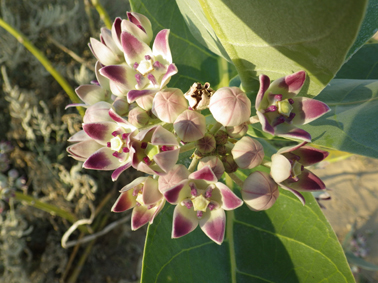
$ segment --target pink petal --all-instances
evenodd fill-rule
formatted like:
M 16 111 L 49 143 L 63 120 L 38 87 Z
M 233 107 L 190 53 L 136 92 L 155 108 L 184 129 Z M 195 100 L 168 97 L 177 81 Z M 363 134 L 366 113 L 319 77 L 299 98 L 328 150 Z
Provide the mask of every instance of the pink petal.
M 102 43 L 96 39 L 92 38 L 90 38 L 90 46 L 93 53 L 96 58 L 104 65 L 111 65 L 118 64 L 121 62 L 120 61 L 116 55 L 114 54 L 112 50 Z
M 178 70 L 175 64 L 170 64 L 168 67 L 166 72 L 163 77 L 161 81 L 160 88 L 161 89 L 168 84 L 172 76 L 178 72 Z
M 119 167 L 115 170 L 113 171 L 112 176 L 111 174 L 112 181 L 116 181 L 120 175 L 122 173 L 126 170 L 131 166 L 131 162 L 127 163 L 126 164 Z
M 71 104 L 66 105 L 64 109 L 66 110 L 66 109 L 74 107 L 83 107 L 85 108 L 89 106 L 87 104 L 79 103 L 73 103 Z
M 107 66 L 100 69 L 100 74 L 109 79 L 110 81 L 110 87 L 112 92 L 116 95 L 121 95 L 126 94 L 129 90 L 134 88 L 135 80 L 134 76 L 136 72 L 132 69 L 126 66 L 122 65 L 110 65 L 112 66 Z
M 151 38 L 147 35 L 145 31 L 143 30 L 133 22 L 127 20 L 123 20 L 122 23 L 122 31 L 125 31 L 133 35 L 137 38 L 144 42 L 144 43 L 149 44 L 151 40 Z
M 112 27 L 112 31 L 111 29 L 113 39 L 117 45 L 120 50 L 122 50 L 122 47 L 120 39 L 121 33 L 121 27 L 122 19 L 119 17 L 117 17 L 114 21 Z
M 136 204 L 136 200 L 135 196 L 131 195 L 133 194 L 133 191 L 131 189 L 130 191 L 122 192 L 114 204 L 111 210 L 113 212 L 122 212 L 129 209 L 133 208 Z
M 154 131 L 151 139 L 151 143 L 154 145 L 162 145 L 177 146 L 179 145 L 175 136 L 175 135 L 161 126 L 160 125 L 156 127 L 155 131 Z
M 218 179 L 217 179 L 215 175 L 211 169 L 209 165 L 205 166 L 199 170 L 194 172 L 189 175 L 189 179 L 204 180 L 213 183 L 217 182 Z
M 204 213 L 203 218 L 199 220 L 199 223 L 202 230 L 209 238 L 218 244 L 222 244 L 224 237 L 226 218 L 226 216 L 224 210 L 220 208 Z
M 326 187 L 322 180 L 314 174 L 306 169 L 305 168 L 299 176 L 298 175 L 299 180 L 296 182 L 290 180 L 290 179 L 283 182 L 283 184 L 290 188 L 294 190 L 303 191 L 315 191 L 324 190 Z
M 120 165 L 120 164 L 119 160 L 112 155 L 115 152 L 107 148 L 103 147 L 94 153 L 84 162 L 83 167 L 87 169 L 104 170 L 113 170 L 117 169 Z
M 281 183 L 282 184 L 279 184 L 281 187 L 282 188 L 289 191 L 295 195 L 300 201 L 303 204 L 301 205 L 305 205 L 305 199 L 302 194 L 293 189 L 292 189 Z
M 86 134 L 100 143 L 100 144 L 105 145 L 115 136 L 111 134 L 119 128 L 117 124 L 113 122 L 98 122 L 96 123 L 84 123 L 83 125 L 83 129 L 86 133 Z
M 306 74 L 305 71 L 300 71 L 298 72 L 284 77 L 284 80 L 280 83 L 279 87 L 284 88 L 288 90 L 288 92 L 298 94 L 302 87 L 304 83 L 306 78 Z
M 78 142 L 87 140 L 91 140 L 91 138 L 82 130 L 76 133 L 68 139 L 68 142 Z
M 190 198 L 190 188 L 189 190 L 187 185 L 185 189 L 185 185 L 187 184 L 187 180 L 182 180 L 182 181 L 175 185 L 175 186 L 168 189 L 167 189 L 163 192 L 164 196 L 168 202 L 172 204 L 177 204 L 179 200 L 180 201 L 188 197 Z
M 131 103 L 135 101 L 135 100 L 145 96 L 154 94 L 159 90 L 149 90 L 145 89 L 147 90 L 130 90 L 127 94 L 127 98 L 129 103 Z
M 281 124 L 277 126 L 275 130 L 275 135 L 282 137 L 294 139 L 299 139 L 307 142 L 311 142 L 311 136 L 308 132 L 304 130 L 290 125 L 285 124 Z
M 100 74 L 100 70 L 103 66 L 98 60 L 95 65 L 95 72 L 96 78 L 101 87 L 105 90 L 110 90 L 109 85 L 109 79 L 104 77 L 104 76 Z
M 139 63 L 140 62 L 144 59 L 146 55 L 153 57 L 152 51 L 148 45 L 142 41 L 138 39 L 133 35 L 125 31 L 121 33 L 121 41 L 126 61 L 129 66 L 133 66 L 135 62 Z
M 216 182 L 216 187 L 219 189 L 222 196 L 222 209 L 227 210 L 231 210 L 235 209 L 243 204 L 243 201 L 232 192 L 232 190 L 222 183 L 218 182 L 217 184 Z
M 303 146 L 291 152 L 300 157 L 299 163 L 300 163 L 304 166 L 309 166 L 317 163 L 325 159 L 329 154 L 329 152 L 308 146 Z
M 184 206 L 181 206 L 179 203 L 175 208 L 173 216 L 172 238 L 177 238 L 185 235 L 191 232 L 196 228 L 198 224 L 198 220 L 196 216 L 196 212 L 192 209 L 189 209 Z
M 100 101 L 105 101 L 109 99 L 110 97 L 102 87 L 97 85 L 82 85 L 75 89 L 76 93 L 82 101 L 89 105 L 95 104 L 96 103 Z
M 148 178 L 146 177 L 139 177 L 133 180 L 133 181 L 122 188 L 121 191 L 122 192 L 128 191 L 134 188 L 144 182 Z
M 109 29 L 105 28 L 101 28 L 101 36 L 103 41 L 104 41 L 106 46 L 116 55 L 122 55 L 122 50 L 118 48 L 118 47 L 115 41 L 113 40 L 112 33 Z
M 259 111 L 256 112 L 256 113 L 258 117 L 261 124 L 262 128 L 263 131 L 271 134 L 274 135 L 274 128 L 270 125 L 268 120 L 265 116 L 264 114 Z
M 151 219 L 150 220 L 150 224 L 152 224 L 154 219 L 158 213 L 162 210 L 166 202 L 165 198 L 161 198 L 163 199 L 154 207 L 150 209 L 155 209 L 155 211 Z
M 264 95 L 270 84 L 270 80 L 268 76 L 264 75 L 260 75 L 259 77 L 260 83 L 260 87 L 258 93 L 256 97 L 255 106 L 256 109 L 259 109 L 259 107 L 263 99 Z
M 163 198 L 163 196 L 158 189 L 158 181 L 150 177 L 148 177 L 145 182 L 144 184 L 143 191 L 143 201 L 146 206 L 155 204 Z
M 84 123 L 103 122 L 108 121 L 112 121 L 108 114 L 109 109 L 111 109 L 112 105 L 106 102 L 99 102 L 90 106 L 85 113 L 83 120 Z
M 118 114 L 112 109 L 110 109 L 108 113 L 112 120 L 117 123 L 123 126 L 124 128 L 129 129 L 132 131 L 136 130 L 136 127 L 131 124 L 125 119 Z
M 173 167 L 177 162 L 179 157 L 180 149 L 175 149 L 177 150 L 171 150 L 163 152 L 161 152 L 155 155 L 153 158 L 157 165 L 165 172 L 167 172 L 173 168 Z
M 290 177 L 291 173 L 291 164 L 289 160 L 284 156 L 280 154 L 273 154 L 271 158 L 272 162 L 271 167 L 271 171 L 270 173 L 272 177 L 276 183 L 280 183 Z
M 317 100 L 304 97 L 293 97 L 294 102 L 293 107 L 293 111 L 296 115 L 292 121 L 293 124 L 298 125 L 306 124 L 320 117 L 326 113 L 330 111 L 330 109 L 327 104 Z
M 172 58 L 168 40 L 169 34 L 169 30 L 167 29 L 163 29 L 165 30 L 161 30 L 156 36 L 155 39 L 153 46 L 153 53 L 155 56 L 156 60 L 164 64 L 171 64 L 172 62 Z
M 184 165 L 180 164 L 176 164 L 166 175 L 159 177 L 158 181 L 159 183 L 159 189 L 162 194 L 165 190 L 173 187 L 183 180 L 187 179 L 190 173 L 187 168 Z
M 138 229 L 149 222 L 153 216 L 155 212 L 156 208 L 149 209 L 148 210 L 146 206 L 140 205 L 142 206 L 135 206 L 133 210 L 131 220 L 131 224 L 132 230 L 136 230 Z
M 101 145 L 92 139 L 88 140 L 86 140 L 72 145 L 68 147 L 67 146 L 67 150 L 75 159 L 79 158 L 84 161 L 95 152 L 104 146 Z

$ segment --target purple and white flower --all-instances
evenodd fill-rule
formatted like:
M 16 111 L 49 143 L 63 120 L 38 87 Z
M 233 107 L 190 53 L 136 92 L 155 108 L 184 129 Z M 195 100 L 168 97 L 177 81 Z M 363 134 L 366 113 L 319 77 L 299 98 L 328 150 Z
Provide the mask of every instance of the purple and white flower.
M 305 166 L 309 166 L 317 163 L 323 160 L 328 156 L 328 152 L 305 145 L 306 141 L 293 147 L 286 147 L 279 150 L 276 154 L 272 155 L 272 161 L 270 174 L 274 181 L 284 189 L 288 190 L 297 196 L 302 203 L 305 204 L 305 199 L 298 191 L 312 192 L 315 191 L 321 191 L 326 188 L 322 180 L 310 171 L 304 168 Z
M 139 177 L 132 182 L 121 189 L 121 193 L 111 210 L 114 212 L 122 212 L 133 208 L 131 220 L 131 224 L 132 230 L 136 230 L 144 225 L 148 223 L 152 224 L 154 219 L 164 206 L 165 200 L 163 196 L 158 189 L 158 181 L 153 179 L 152 177 Z
M 176 205 L 174 212 L 173 219 L 172 238 L 177 238 L 185 235 L 191 232 L 199 225 L 203 232 L 211 239 L 218 244 L 223 243 L 225 229 L 226 217 L 224 210 L 232 210 L 242 205 L 243 201 L 236 196 L 224 183 L 217 182 L 217 178 L 209 166 L 206 166 L 201 169 L 189 175 L 183 180 L 176 185 L 163 191 L 165 197 L 168 202 Z
M 302 129 L 297 128 L 296 125 L 301 125 L 306 124 L 318 118 L 329 111 L 330 109 L 326 104 L 320 101 L 304 97 L 296 97 L 305 82 L 306 75 L 304 71 L 299 72 L 280 78 L 271 83 L 269 78 L 265 75 L 260 75 L 260 88 L 256 98 L 255 106 L 257 111 L 257 117 L 264 131 L 273 135 L 291 138 L 300 139 L 308 142 L 312 141 L 309 133 Z

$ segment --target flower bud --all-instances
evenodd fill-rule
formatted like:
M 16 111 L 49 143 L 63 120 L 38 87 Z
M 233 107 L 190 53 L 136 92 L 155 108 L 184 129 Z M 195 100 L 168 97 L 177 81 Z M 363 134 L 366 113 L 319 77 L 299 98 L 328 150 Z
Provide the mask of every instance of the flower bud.
M 185 142 L 190 142 L 195 141 L 200 139 L 205 136 L 206 130 L 206 121 L 205 117 L 201 114 L 195 111 L 190 110 L 186 110 L 181 114 L 179 115 L 174 123 L 174 128 L 178 136 Z
M 158 92 L 155 96 L 153 100 L 152 113 L 158 117 L 161 120 L 168 123 L 173 123 L 181 113 L 185 111 L 188 107 L 187 102 L 183 95 L 182 91 L 179 89 L 172 88 L 168 88 Z
M 216 134 L 215 133 L 214 137 L 216 141 L 217 145 L 225 145 L 228 141 L 228 135 L 225 131 L 221 130 L 218 130 Z
M 201 153 L 206 154 L 210 153 L 214 151 L 216 147 L 216 142 L 214 136 L 210 134 L 205 134 L 205 136 L 197 141 L 196 144 L 197 149 L 201 152 Z
M 274 181 L 269 175 L 270 174 L 263 172 L 257 171 L 250 174 L 246 180 L 245 180 L 241 191 L 243 200 L 251 210 L 256 211 L 266 210 L 270 208 L 274 204 L 277 199 L 279 195 L 278 185 Z
M 198 170 L 199 170 L 207 165 L 208 165 L 212 168 L 211 169 L 217 178 L 218 179 L 220 179 L 223 174 L 225 170 L 224 166 L 221 160 L 216 156 L 207 156 L 199 161 L 198 166 Z
M 235 172 L 238 168 L 238 167 L 231 154 L 226 154 L 228 155 L 223 156 L 221 160 L 223 163 L 225 170 L 227 173 L 231 173 Z
M 249 99 L 244 92 L 243 92 L 237 87 L 223 87 L 216 91 L 210 100 L 209 108 L 215 120 L 222 124 L 224 126 L 235 126 L 239 125 L 248 120 L 251 115 L 251 103 Z
M 113 103 L 114 111 L 115 109 L 116 113 L 120 115 L 121 116 L 125 116 L 128 114 L 129 108 L 129 103 L 127 102 L 127 98 L 123 96 L 124 97 L 117 97 Z
M 231 137 L 234 138 L 240 138 L 244 136 L 247 133 L 248 129 L 248 123 L 246 122 L 236 126 L 226 127 L 227 134 Z
M 140 128 L 146 126 L 148 123 L 150 118 L 147 112 L 141 108 L 136 106 L 131 110 L 130 111 L 128 115 L 128 121 L 133 125 L 138 128 Z
M 141 97 L 137 99 L 136 98 L 136 102 L 140 108 L 145 109 L 143 110 L 148 111 L 152 109 L 153 101 L 155 94 L 150 94 L 152 95 L 146 95 Z
M 243 169 L 249 169 L 253 168 L 257 166 L 263 161 L 264 155 L 263 147 L 259 141 L 247 136 L 245 136 L 237 142 L 231 152 L 234 159 L 238 166 Z

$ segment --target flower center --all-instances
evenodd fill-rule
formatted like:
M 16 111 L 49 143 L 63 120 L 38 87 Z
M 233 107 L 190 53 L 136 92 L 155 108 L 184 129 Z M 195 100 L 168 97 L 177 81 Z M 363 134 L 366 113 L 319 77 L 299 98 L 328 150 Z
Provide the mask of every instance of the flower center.
M 136 70 L 144 76 L 145 76 L 153 71 L 154 71 L 153 62 L 152 58 L 150 56 L 146 55 L 144 60 L 141 61 L 136 69 Z
M 193 208 L 195 211 L 199 211 L 206 212 L 207 206 L 209 205 L 210 201 L 207 199 L 201 194 L 198 196 L 196 196 L 193 200 L 192 198 Z
M 118 158 L 120 153 L 128 153 L 129 151 L 129 149 L 127 145 L 127 139 L 129 134 L 125 133 L 119 133 L 119 131 L 115 131 L 112 133 L 113 137 L 108 143 L 107 141 L 107 147 L 114 151 L 113 156 Z
M 291 104 L 288 99 L 284 99 L 286 100 L 279 101 L 277 102 L 278 110 L 279 113 L 287 117 L 289 117 L 293 108 Z

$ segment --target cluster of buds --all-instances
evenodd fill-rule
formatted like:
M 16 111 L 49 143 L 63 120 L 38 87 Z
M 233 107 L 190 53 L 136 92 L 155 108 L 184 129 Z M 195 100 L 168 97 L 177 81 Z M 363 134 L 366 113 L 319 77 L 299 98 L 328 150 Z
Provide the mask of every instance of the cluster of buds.
M 225 211 L 236 209 L 244 203 L 252 210 L 258 211 L 270 208 L 279 196 L 278 186 L 293 192 L 304 204 L 304 199 L 298 191 L 320 191 L 326 189 L 321 180 L 304 167 L 323 160 L 328 153 L 305 145 L 311 140 L 309 134 L 292 126 L 309 122 L 327 112 L 328 108 L 324 103 L 306 98 L 295 98 L 305 80 L 305 72 L 299 72 L 275 81 L 271 84 L 266 76 L 260 76 L 261 86 L 256 101 L 257 116 L 251 116 L 251 101 L 243 91 L 236 87 L 224 87 L 214 91 L 208 83 L 195 82 L 185 94 L 179 89 L 165 87 L 170 79 L 178 70 L 173 63 L 168 40 L 169 30 L 162 30 L 156 36 L 151 50 L 149 44 L 153 37 L 151 23 L 144 15 L 127 12 L 128 20 L 116 19 L 111 30 L 103 28 L 99 40 L 91 39 L 90 48 L 98 61 L 95 69 L 97 80 L 92 84 L 78 87 L 75 91 L 84 103 L 78 105 L 87 107 L 81 130 L 68 140 L 74 143 L 66 149 L 72 157 L 83 162 L 83 168 L 98 170 L 111 170 L 113 182 L 126 170 L 131 167 L 146 174 L 123 187 L 112 209 L 115 213 L 133 209 L 131 224 L 134 230 L 153 221 L 166 203 L 175 205 L 173 217 L 172 238 L 187 235 L 199 225 L 203 232 L 216 243 L 221 244 L 224 238 L 226 215 Z M 270 158 L 265 156 L 262 144 L 257 140 L 247 135 L 249 124 L 260 121 L 264 131 L 281 136 L 292 137 L 304 141 L 294 147 L 281 149 Z M 227 173 L 241 188 L 241 198 L 219 180 Z M 189 168 L 178 163 L 180 153 L 194 150 Z M 239 168 L 253 171 L 243 183 L 235 173 Z M 200 112 L 209 109 L 214 119 L 208 119 Z M 260 166 L 270 167 L 270 174 L 259 170 Z

